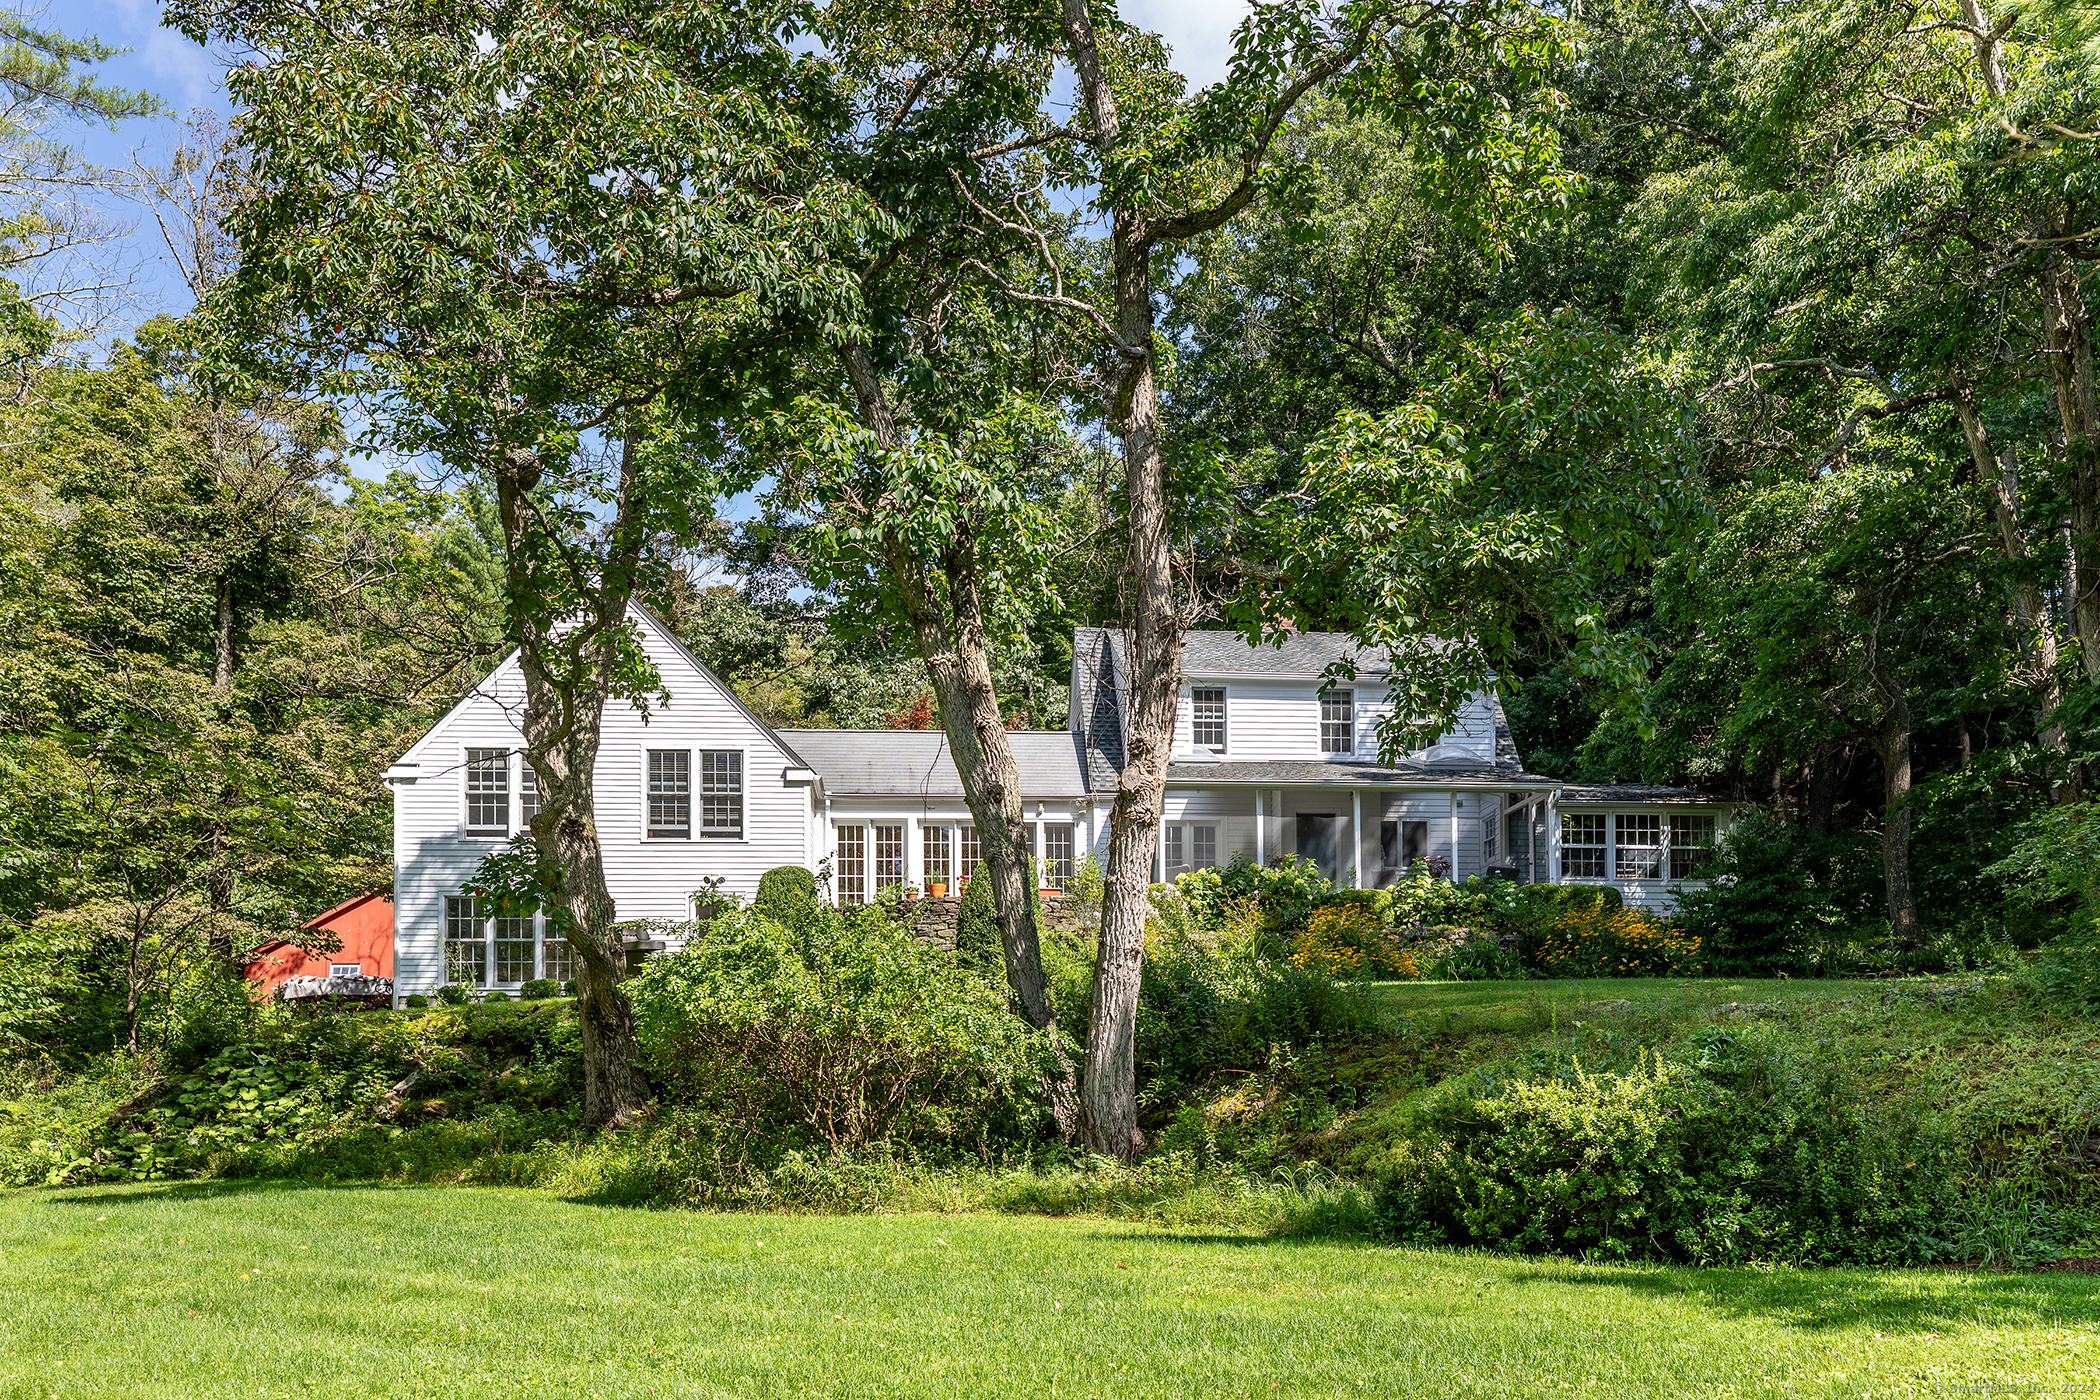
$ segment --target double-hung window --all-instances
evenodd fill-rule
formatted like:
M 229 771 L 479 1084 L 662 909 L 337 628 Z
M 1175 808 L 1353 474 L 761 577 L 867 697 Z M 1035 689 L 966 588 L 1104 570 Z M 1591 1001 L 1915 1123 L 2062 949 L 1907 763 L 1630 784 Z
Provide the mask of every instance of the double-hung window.
M 691 754 L 685 750 L 649 750 L 647 754 L 647 835 L 653 838 L 685 838 L 691 836 Z
M 517 917 L 499 917 L 494 920 L 495 942 L 494 946 L 495 968 L 494 981 L 501 984 L 520 983 L 534 978 L 535 932 L 535 916 Z
M 1603 814 L 1562 812 L 1562 869 L 1566 877 L 1582 879 L 1606 879 L 1606 818 Z
M 1669 861 L 1671 880 L 1691 879 L 1709 857 L 1715 842 L 1716 825 L 1714 816 L 1672 815 L 1670 821 Z
M 521 755 L 520 766 L 519 807 L 519 827 L 521 832 L 529 831 L 530 824 L 539 814 L 542 808 L 541 794 L 536 770 Z
M 572 949 L 553 921 L 542 918 L 541 925 L 544 977 L 560 982 L 574 981 L 575 973 Z
M 1355 730 L 1353 690 L 1329 690 L 1320 697 L 1320 732 L 1321 752 L 1325 754 L 1353 754 L 1355 750 Z
M 469 835 L 508 835 L 510 814 L 509 785 L 509 750 L 471 748 L 466 751 L 465 789 L 466 805 L 466 830 Z
M 1412 861 L 1428 859 L 1428 822 L 1424 820 L 1383 820 L 1380 825 L 1381 869 L 1394 872 L 1412 869 Z
M 1075 827 L 1073 823 L 1046 823 L 1043 828 L 1043 841 L 1042 882 L 1044 887 L 1060 890 L 1067 888 L 1075 872 Z
M 472 897 L 455 896 L 446 898 L 445 935 L 446 983 L 482 986 L 487 980 L 487 914 Z
M 740 838 L 744 832 L 742 752 L 733 750 L 725 751 L 705 751 L 701 752 L 701 835 L 709 837 Z
M 1660 876 L 1663 849 L 1663 828 L 1661 819 L 1658 815 L 1622 814 L 1616 817 L 1616 876 L 1621 879 L 1651 879 Z
M 1221 687 L 1196 687 L 1191 689 L 1191 741 L 1194 747 L 1220 752 L 1227 748 L 1226 691 Z

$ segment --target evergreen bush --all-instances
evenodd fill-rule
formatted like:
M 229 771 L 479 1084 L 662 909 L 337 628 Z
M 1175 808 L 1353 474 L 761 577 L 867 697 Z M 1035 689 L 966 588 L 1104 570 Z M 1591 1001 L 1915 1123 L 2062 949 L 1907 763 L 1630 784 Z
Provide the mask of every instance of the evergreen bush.
M 526 981 L 521 987 L 519 993 L 520 1000 L 528 1001 L 550 999 L 560 995 L 560 986 L 556 980 L 543 978 Z
M 781 926 L 796 932 L 805 932 L 816 922 L 821 905 L 814 875 L 802 866 L 783 866 L 768 870 L 761 876 L 752 908 Z

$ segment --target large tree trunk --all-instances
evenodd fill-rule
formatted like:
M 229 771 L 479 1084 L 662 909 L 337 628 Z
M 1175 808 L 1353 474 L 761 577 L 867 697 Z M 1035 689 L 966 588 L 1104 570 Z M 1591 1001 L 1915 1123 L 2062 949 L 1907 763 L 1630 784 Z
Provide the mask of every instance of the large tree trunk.
M 1141 1144 L 1136 1122 L 1134 1044 L 1145 927 L 1167 763 L 1171 755 L 1183 626 L 1173 594 L 1172 562 L 1167 527 L 1166 475 L 1153 356 L 1155 321 L 1149 277 L 1151 244 L 1138 213 L 1121 203 L 1113 210 L 1111 251 L 1116 335 L 1127 363 L 1117 377 L 1108 413 L 1124 449 L 1130 550 L 1127 571 L 1132 687 L 1126 726 L 1126 759 L 1111 815 L 1103 910 L 1088 1032 L 1081 1104 L 1081 1133 L 1089 1149 L 1128 1162 Z M 1114 160 L 1121 139 L 1117 108 L 1086 0 L 1060 0 L 1060 23 L 1103 164 Z
M 1829 835 L 1840 784 L 1850 767 L 1852 745 L 1825 738 L 1818 741 L 1812 762 L 1806 801 L 1805 826 L 1810 835 L 1820 837 Z
M 1919 927 L 1912 885 L 1911 858 L 1912 815 L 1907 799 L 1912 786 L 1911 713 L 1904 687 L 1884 676 L 1877 676 L 1886 704 L 1876 737 L 1876 748 L 1883 764 L 1885 810 L 1882 842 L 1886 896 L 1892 933 L 1898 943 L 1908 946 L 1918 942 Z
M 946 585 L 946 608 L 930 589 L 925 566 L 893 533 L 885 542 L 884 567 L 902 603 L 940 707 L 943 729 L 981 839 L 982 864 L 975 878 L 991 880 L 1007 981 L 1023 1020 L 1046 1033 L 1053 1057 L 1041 1088 L 1060 1139 L 1074 1142 L 1077 1131 L 1076 1078 L 1065 1052 L 1042 961 L 1029 842 L 1017 768 L 996 696 L 974 547 L 966 533 L 941 563 Z M 840 352 L 865 426 L 884 449 L 896 449 L 900 437 L 885 394 L 865 347 L 850 343 Z
M 1958 371 L 1954 376 L 1954 403 L 1979 481 L 1985 489 L 2007 561 L 2019 567 L 2032 558 L 2022 517 L 2016 451 L 2011 443 L 1995 454 L 1977 407 L 1972 387 Z M 2062 754 L 2067 748 L 2065 729 L 2055 717 L 2063 699 L 2056 636 L 2041 589 L 2036 581 L 2021 579 L 2013 588 L 2012 607 L 2035 709 L 2037 733 L 2043 748 Z
M 614 562 L 605 567 L 587 619 L 547 618 L 531 577 L 538 528 L 529 498 L 541 479 L 537 456 L 527 449 L 507 448 L 497 455 L 497 505 L 505 539 L 505 589 L 526 692 L 522 723 L 527 751 L 540 785 L 542 808 L 531 827 L 551 905 L 545 913 L 560 925 L 580 964 L 576 980 L 585 1077 L 585 1121 L 597 1127 L 623 1127 L 647 1106 L 647 1084 L 639 1069 L 632 1008 L 624 990 L 625 955 L 614 931 L 617 911 L 606 880 L 595 816 L 595 763 L 602 731 L 602 718 L 617 666 L 617 629 L 624 624 L 633 573 Z M 563 621 L 590 628 L 588 633 L 556 635 Z
M 2060 242 L 2051 242 L 2043 255 L 2042 303 L 2046 348 L 2061 423 L 2065 472 L 2069 498 L 2072 559 L 2070 614 L 2087 680 L 2100 683 L 2100 383 L 2096 383 L 2092 324 L 2080 284 L 2079 261 L 2065 252 Z M 2045 236 L 2061 240 L 2071 233 L 2058 221 L 2044 224 Z

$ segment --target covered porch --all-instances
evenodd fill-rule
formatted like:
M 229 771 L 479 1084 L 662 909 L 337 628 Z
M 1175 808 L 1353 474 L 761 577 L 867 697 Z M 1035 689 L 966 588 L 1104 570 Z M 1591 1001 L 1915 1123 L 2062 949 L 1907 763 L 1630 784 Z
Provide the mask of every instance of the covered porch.
M 1472 765 L 1462 771 L 1413 773 L 1358 763 L 1292 764 L 1176 764 L 1169 770 L 1155 878 L 1165 881 L 1195 869 L 1227 864 L 1237 855 L 1266 865 L 1291 854 L 1312 861 L 1335 883 L 1349 888 L 1377 888 L 1402 879 L 1416 860 L 1427 861 L 1434 873 L 1457 882 L 1492 871 L 1521 882 L 1552 880 L 1556 781 L 1532 775 L 1494 772 L 1489 765 Z M 1246 769 L 1284 769 L 1288 772 L 1226 772 Z

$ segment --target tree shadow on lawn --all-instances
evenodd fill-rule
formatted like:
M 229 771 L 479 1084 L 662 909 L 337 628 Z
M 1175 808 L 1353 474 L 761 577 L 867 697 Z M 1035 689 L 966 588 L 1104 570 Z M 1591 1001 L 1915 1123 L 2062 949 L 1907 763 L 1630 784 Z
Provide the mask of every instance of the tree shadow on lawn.
M 1860 1327 L 1894 1334 L 1956 1331 L 1979 1327 L 2090 1326 L 2100 1321 L 2100 1277 L 2067 1273 L 1984 1273 L 1956 1269 L 1786 1268 L 1713 1268 L 1647 1263 L 1609 1264 L 1463 1250 L 1408 1248 L 1320 1235 L 1275 1236 L 1150 1230 L 1098 1235 L 1103 1245 L 1136 1239 L 1163 1244 L 1258 1247 L 1274 1250 L 1361 1247 L 1366 1260 L 1390 1256 L 1460 1268 L 1492 1267 L 1498 1288 L 1531 1284 L 1613 1289 L 1652 1300 L 1674 1300 L 1734 1319 L 1754 1319 L 1802 1331 Z

